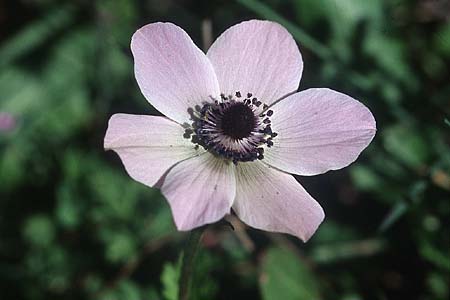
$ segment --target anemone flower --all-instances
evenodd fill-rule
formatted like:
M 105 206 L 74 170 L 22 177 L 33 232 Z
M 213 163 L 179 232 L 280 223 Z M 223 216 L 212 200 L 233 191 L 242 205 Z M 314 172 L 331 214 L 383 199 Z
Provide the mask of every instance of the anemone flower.
M 184 30 L 172 23 L 152 23 L 141 28 L 132 36 L 131 47 L 134 58 L 135 77 L 142 93 L 149 103 L 165 116 L 116 114 L 111 117 L 104 141 L 105 148 L 114 150 L 120 157 L 128 173 L 133 179 L 150 187 L 159 187 L 170 205 L 176 227 L 184 231 L 218 221 L 233 210 L 238 217 L 249 226 L 268 231 L 292 234 L 305 241 L 310 238 L 325 217 L 321 207 L 290 174 L 311 176 L 342 168 L 353 162 L 374 137 L 376 127 L 374 117 L 364 105 L 347 95 L 325 88 L 314 88 L 296 93 L 303 70 L 302 57 L 293 38 L 284 27 L 274 22 L 251 20 L 230 27 L 215 41 L 205 55 L 194 43 Z

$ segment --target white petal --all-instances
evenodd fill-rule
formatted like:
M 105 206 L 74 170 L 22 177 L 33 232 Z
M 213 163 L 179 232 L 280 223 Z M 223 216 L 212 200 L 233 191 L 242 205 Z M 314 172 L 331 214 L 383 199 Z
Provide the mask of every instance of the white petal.
M 184 130 L 180 125 L 164 117 L 138 115 L 120 114 L 115 114 L 110 119 L 104 142 L 105 149 L 110 149 L 115 151 L 121 159 L 129 175 L 135 180 L 151 187 L 154 186 L 161 177 L 171 166 L 180 161 L 197 155 L 203 151 L 194 149 L 194 144 L 188 139 L 183 138 Z
M 237 167 L 237 185 L 236 198 L 233 205 L 233 209 L 242 221 L 251 226 L 262 230 L 287 233 L 294 235 L 306 242 L 314 233 L 324 218 L 324 214 L 321 207 L 303 188 L 294 178 L 290 175 L 269 167 L 260 162 L 252 162 L 250 163 L 240 163 Z
M 219 81 L 221 92 L 227 95 L 233 95 L 238 91 L 245 95 L 250 92 L 262 102 L 270 104 L 284 96 L 297 90 L 303 69 L 302 57 L 293 38 L 287 30 L 279 24 L 268 21 L 252 20 L 240 23 L 227 29 L 214 43 L 208 51 L 207 55 L 214 67 Z
M 176 226 L 180 230 L 189 230 L 200 226 L 218 221 L 230 212 L 231 207 L 236 191 L 235 184 L 234 165 L 230 162 L 215 157 L 208 153 L 189 159 L 178 164 L 169 171 L 162 184 L 161 190 L 169 202 L 171 207 Z
M 131 47 L 135 62 L 135 76 L 141 90 L 146 99 L 157 109 L 166 116 L 180 123 L 186 122 L 191 123 L 187 109 L 208 100 L 212 97 L 218 98 L 220 93 L 217 79 L 211 64 L 205 55 L 193 42 L 186 32 L 176 25 L 169 23 L 152 23 L 141 28 L 132 36 Z
M 310 89 L 292 95 L 273 105 L 272 128 L 279 135 L 273 139 L 274 145 L 266 150 L 264 162 L 286 172 L 302 175 L 314 175 L 342 168 L 356 160 L 359 155 L 369 144 L 375 135 L 376 127 L 374 118 L 370 111 L 360 102 L 344 94 L 328 89 Z

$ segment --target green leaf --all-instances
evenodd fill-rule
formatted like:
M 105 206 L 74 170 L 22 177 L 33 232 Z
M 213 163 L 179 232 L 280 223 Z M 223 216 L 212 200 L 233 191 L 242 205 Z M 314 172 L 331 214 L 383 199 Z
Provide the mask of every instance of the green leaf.
M 371 31 L 366 37 L 364 44 L 364 51 L 375 60 L 381 70 L 382 69 L 391 77 L 408 84 L 408 87 L 413 88 L 417 87 L 417 81 L 406 59 L 407 50 L 403 41 L 380 33 L 379 31 Z M 385 82 L 389 84 L 389 81 Z M 389 91 L 391 94 L 393 91 Z
M 178 285 L 180 274 L 181 266 L 180 261 L 176 264 L 174 264 L 169 262 L 164 265 L 162 275 L 161 273 L 162 292 L 165 300 L 178 300 L 178 293 L 179 285 Z
M 99 299 L 102 300 L 124 300 L 122 299 L 131 300 L 142 300 L 140 288 L 133 282 L 129 280 L 125 280 L 120 282 L 117 286 L 112 289 L 107 290 Z
M 407 212 L 408 208 L 409 207 L 407 203 L 403 201 L 399 201 L 393 206 L 388 214 L 383 220 L 378 229 L 380 232 L 384 232 L 391 227 Z
M 314 248 L 311 255 L 316 262 L 323 263 L 341 262 L 346 259 L 351 259 L 357 257 L 371 256 L 377 254 L 385 248 L 385 245 L 383 241 L 376 239 L 368 239 L 364 240 L 360 240 L 340 242 L 335 242 L 327 244 L 322 244 Z
M 419 247 L 420 254 L 430 262 L 435 265 L 447 271 L 448 273 L 450 270 L 450 258 L 448 255 L 448 249 L 440 249 L 440 248 L 433 245 L 428 241 L 423 240 L 425 241 L 422 241 Z
M 445 275 L 434 272 L 435 273 L 431 273 L 427 279 L 427 283 L 429 286 L 434 295 L 439 299 L 448 299 L 448 298 L 450 294 L 450 289 L 448 283 L 448 278 L 445 277 Z
M 115 263 L 124 262 L 131 259 L 136 255 L 137 249 L 136 241 L 133 234 L 126 232 L 115 232 L 108 235 L 105 239 L 107 243 L 106 248 L 106 254 L 105 252 L 106 257 L 110 262 Z
M 450 57 L 450 25 L 447 21 L 440 29 L 435 32 L 434 37 L 434 45 L 437 50 L 443 55 L 446 57 Z
M 382 179 L 373 169 L 363 165 L 355 165 L 350 168 L 350 175 L 357 188 L 364 191 L 373 191 L 378 189 L 383 183 Z
M 425 164 L 430 155 L 430 149 L 427 144 L 427 143 L 417 132 L 414 128 L 410 128 L 406 126 L 397 125 L 386 129 L 383 133 L 383 140 L 385 149 L 399 160 L 403 162 L 410 167 L 414 168 L 418 168 Z
M 0 68 L 2 68 L 6 65 L 23 56 L 46 42 L 57 30 L 66 26 L 73 20 L 74 13 L 75 11 L 71 5 L 63 5 L 56 8 L 47 13 L 47 15 L 28 25 L 12 38 L 4 43 L 4 44 L 0 49 Z
M 328 58 L 331 54 L 329 49 L 317 41 L 306 32 L 295 24 L 289 21 L 265 4 L 260 1 L 254 0 L 237 0 L 237 2 L 244 6 L 253 11 L 257 14 L 262 17 L 279 23 L 285 27 L 292 34 L 294 38 L 298 41 L 306 48 L 307 48 L 318 56 L 322 58 Z
M 24 238 L 28 241 L 31 245 L 39 247 L 47 247 L 51 245 L 55 238 L 55 229 L 51 219 L 47 215 L 35 215 L 28 219 L 25 224 L 23 231 Z
M 319 287 L 314 275 L 300 259 L 293 253 L 287 249 L 277 248 L 272 248 L 268 250 L 261 267 L 260 282 L 260 288 L 264 300 L 301 300 L 305 299 L 312 300 L 320 299 Z
M 56 216 L 58 220 L 59 224 L 66 228 L 73 229 L 78 226 L 81 220 L 81 208 L 75 192 L 67 185 L 62 184 L 57 192 L 57 199 Z

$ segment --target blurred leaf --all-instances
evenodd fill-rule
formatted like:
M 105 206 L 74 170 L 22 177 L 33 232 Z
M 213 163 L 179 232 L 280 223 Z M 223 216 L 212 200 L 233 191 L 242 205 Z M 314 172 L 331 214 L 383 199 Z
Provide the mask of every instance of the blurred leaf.
M 435 32 L 434 37 L 434 45 L 437 50 L 443 55 L 446 57 L 450 57 L 450 25 L 448 22 L 443 24 L 443 25 L 440 29 Z
M 299 17 L 299 22 L 305 22 L 310 28 L 318 25 L 323 26 L 324 22 L 328 24 L 331 35 L 329 44 L 333 48 L 333 52 L 343 61 L 349 61 L 352 57 L 353 50 L 351 40 L 355 31 L 357 26 L 365 22 L 369 24 L 370 28 L 377 27 L 382 23 L 382 1 L 378 0 L 370 1 L 348 0 L 297 0 L 295 4 L 296 11 Z
M 350 241 L 327 243 L 329 244 L 320 244 L 314 248 L 311 255 L 316 262 L 321 263 L 330 263 L 337 262 L 341 261 L 345 259 L 352 259 L 358 257 L 372 256 L 377 254 L 381 252 L 385 247 L 385 243 L 378 239 L 367 239 L 365 240 Z
M 334 242 L 347 241 L 352 241 L 359 238 L 357 231 L 353 228 L 349 226 L 335 222 L 329 219 L 321 224 L 320 229 L 316 232 L 312 241 L 316 244 L 326 244 Z
M 420 245 L 419 250 L 422 256 L 424 257 L 430 262 L 441 268 L 442 268 L 448 272 L 450 271 L 450 258 L 448 255 L 448 249 L 442 249 L 438 248 L 433 245 L 428 241 L 422 241 Z
M 165 300 L 178 300 L 178 292 L 179 288 L 178 284 L 180 275 L 181 265 L 179 260 L 176 265 L 169 262 L 164 265 L 163 270 L 161 275 L 162 291 Z
M 103 231 L 103 238 L 106 243 L 106 249 L 105 256 L 110 262 L 115 263 L 125 262 L 131 259 L 136 255 L 137 251 L 137 247 L 135 237 L 131 233 L 127 232 Z
M 285 27 L 294 37 L 298 41 L 302 44 L 303 47 L 308 48 L 312 52 L 324 59 L 330 56 L 331 54 L 328 48 L 321 44 L 309 35 L 309 34 L 299 27 L 286 19 L 279 14 L 268 6 L 261 2 L 256 0 L 237 0 L 237 2 L 244 6 L 253 11 L 258 15 L 266 19 L 274 21 L 279 23 Z
M 124 280 L 119 283 L 116 287 L 105 292 L 100 298 L 100 300 L 140 300 L 142 299 L 140 291 L 140 288 L 133 282 L 129 280 Z
M 448 299 L 448 298 L 450 294 L 448 282 L 448 278 L 440 274 L 435 272 L 430 274 L 427 279 L 427 282 L 429 286 L 435 297 L 439 299 Z
M 123 44 L 122 46 L 128 46 L 128 41 L 135 29 L 133 25 L 136 23 L 136 19 L 138 15 L 138 10 L 135 1 L 123 0 L 102 0 L 94 2 L 98 11 L 98 24 L 101 30 L 99 33 L 99 40 L 113 39 Z
M 355 184 L 358 189 L 365 191 L 375 191 L 383 186 L 384 181 L 373 169 L 363 165 L 355 165 L 350 168 L 350 173 L 352 180 Z
M 376 22 L 378 26 L 381 22 L 382 12 L 382 2 L 379 0 L 370 1 L 348 0 L 334 1 L 336 0 L 295 0 L 297 12 L 301 21 L 305 21 L 310 26 L 314 25 L 322 19 L 328 19 L 332 29 L 336 34 L 348 37 L 349 34 L 354 31 L 356 25 L 363 19 L 368 19 L 372 22 Z
M 46 99 L 48 95 L 46 90 L 46 86 L 41 84 L 38 78 L 33 74 L 18 68 L 5 68 L 0 74 L 0 89 L 2 93 L 3 100 L 0 103 L 0 109 L 11 113 L 21 120 L 26 117 L 29 118 L 33 112 L 39 111 L 39 108 L 42 107 L 42 102 L 35 100 L 38 99 Z
M 408 204 L 403 201 L 399 201 L 393 206 L 388 214 L 383 220 L 378 229 L 378 231 L 383 232 L 387 230 L 394 224 L 407 212 L 408 208 Z
M 414 89 L 416 88 L 417 84 L 414 74 L 410 68 L 408 63 L 406 60 L 406 50 L 402 40 L 398 39 L 374 31 L 369 33 L 365 40 L 364 48 L 366 53 L 376 60 L 380 68 L 384 69 L 388 75 L 407 84 L 409 88 Z M 385 83 L 389 83 L 388 79 Z
M 30 52 L 43 44 L 60 29 L 66 26 L 72 22 L 75 10 L 71 5 L 61 5 L 47 13 L 47 15 L 28 25 L 11 39 L 2 45 L 0 49 L 0 68 L 2 68 L 6 65 Z
M 260 282 L 260 287 L 263 299 L 268 300 L 276 300 L 280 299 L 289 300 L 297 300 L 308 299 L 312 300 L 321 299 L 318 284 L 314 275 L 294 253 L 286 249 L 276 248 L 271 248 L 268 251 L 261 267 Z
M 77 227 L 81 220 L 81 212 L 80 205 L 77 205 L 77 201 L 80 200 L 75 197 L 75 193 L 67 185 L 63 185 L 58 189 L 57 196 L 57 200 L 56 215 L 59 222 L 62 226 L 71 229 Z
M 217 299 L 216 294 L 219 288 L 212 273 L 212 272 L 217 270 L 222 262 L 222 260 L 212 255 L 210 252 L 203 248 L 200 248 L 197 255 L 196 260 L 195 267 L 193 273 L 193 284 L 191 288 L 190 297 L 197 300 L 202 300 Z
M 418 168 L 424 165 L 428 159 L 430 155 L 428 146 L 426 142 L 414 129 L 399 125 L 384 129 L 383 136 L 384 147 L 399 160 L 403 162 L 411 168 Z
M 31 245 L 39 247 L 47 247 L 51 245 L 55 238 L 55 229 L 53 224 L 51 220 L 48 216 L 44 215 L 35 215 L 30 217 L 25 224 L 23 231 L 24 238 L 28 241 Z

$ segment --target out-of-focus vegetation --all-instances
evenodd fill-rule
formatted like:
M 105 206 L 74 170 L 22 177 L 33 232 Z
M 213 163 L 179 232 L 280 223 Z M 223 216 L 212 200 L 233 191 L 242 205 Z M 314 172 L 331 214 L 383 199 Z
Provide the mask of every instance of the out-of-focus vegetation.
M 202 45 L 201 23 L 209 19 L 215 37 L 229 26 L 246 19 L 255 18 L 276 20 L 287 27 L 297 40 L 303 55 L 305 68 L 300 88 L 331 87 L 361 100 L 371 109 L 377 119 L 378 131 L 374 141 L 355 164 L 346 169 L 319 176 L 297 178 L 324 207 L 327 218 L 311 241 L 305 244 L 285 235 L 269 234 L 244 227 L 233 219 L 235 231 L 225 224 L 212 225 L 205 233 L 194 276 L 193 299 L 340 299 L 344 300 L 371 299 L 448 299 L 450 295 L 450 148 L 450 7 L 446 0 L 327 0 L 147 1 L 117 0 L 87 1 L 23 0 L 0 2 L 0 299 L 92 299 L 101 300 L 176 299 L 179 273 L 179 255 L 187 234 L 175 232 L 168 205 L 159 192 L 133 182 L 126 174 L 117 156 L 103 151 L 103 137 L 109 116 L 117 112 L 156 114 L 141 95 L 134 79 L 129 44 L 132 33 L 140 26 L 153 21 L 173 21 L 189 32 L 198 45 Z

